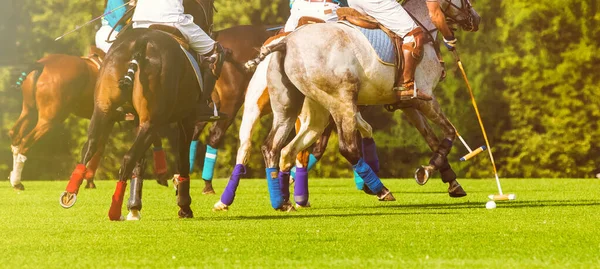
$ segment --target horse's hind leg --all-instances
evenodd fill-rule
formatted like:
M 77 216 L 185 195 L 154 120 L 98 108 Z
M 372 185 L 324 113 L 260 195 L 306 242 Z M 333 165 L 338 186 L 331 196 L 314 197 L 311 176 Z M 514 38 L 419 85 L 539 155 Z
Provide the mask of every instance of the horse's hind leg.
M 24 164 L 27 159 L 26 155 L 33 144 L 35 144 L 39 139 L 47 134 L 51 130 L 56 126 L 56 123 L 52 121 L 48 121 L 44 119 L 39 119 L 35 127 L 22 140 L 22 142 L 18 148 L 18 153 L 14 161 L 13 171 L 11 172 L 10 181 L 12 186 L 17 189 L 24 189 L 21 183 L 21 177 Z
M 26 158 L 19 157 L 21 145 L 22 140 L 26 133 L 31 129 L 33 124 L 35 123 L 36 117 L 35 113 L 30 113 L 28 108 L 23 107 L 23 111 L 13 127 L 9 132 L 9 136 L 11 137 L 11 151 L 13 155 L 13 163 L 12 170 L 9 177 L 10 181 L 12 187 L 18 190 L 24 190 L 24 186 L 21 182 L 21 175 Z
M 119 177 L 109 212 L 109 216 L 110 220 L 121 220 L 121 209 L 123 201 L 124 191 L 127 180 L 130 177 L 137 162 L 144 157 L 146 150 L 148 150 L 152 143 L 152 138 L 154 134 L 154 128 L 150 122 L 142 122 L 139 127 L 138 134 L 134 141 L 132 146 L 123 158 L 122 164 L 119 173 Z
M 236 159 L 236 164 L 226 187 L 223 192 L 219 201 L 214 205 L 213 210 L 216 211 L 227 210 L 229 206 L 233 203 L 235 196 L 241 177 L 246 171 L 246 165 L 252 145 L 251 139 L 255 129 L 256 124 L 263 115 L 268 114 L 271 110 L 269 96 L 266 86 L 266 70 L 263 70 L 267 63 L 260 63 L 250 83 L 245 98 L 243 114 L 239 130 L 239 135 L 240 145 L 237 152 Z
M 300 127 L 296 135 L 288 145 L 281 150 L 280 171 L 280 184 L 286 186 L 285 182 L 289 176 L 289 172 L 298 154 L 314 143 L 329 123 L 329 112 L 323 107 L 310 99 L 305 99 L 302 111 L 299 116 L 300 123 Z M 296 170 L 294 188 L 294 200 L 298 206 L 309 206 L 308 177 L 308 172 L 307 167 L 296 166 Z M 285 186 L 281 189 L 285 192 Z
M 189 164 L 189 168 L 190 166 L 189 172 L 192 173 L 194 168 L 197 151 L 199 143 L 200 143 L 199 138 L 202 132 L 208 123 L 203 121 L 201 122 L 196 122 L 195 126 L 194 127 L 194 131 L 192 136 L 192 140 L 190 145 Z
M 432 145 L 430 145 L 434 151 L 429 163 L 429 164 L 418 169 L 415 176 L 418 181 L 420 177 L 428 177 L 427 172 L 429 175 L 436 170 L 440 170 L 442 181 L 449 184 L 448 191 L 450 197 L 461 197 L 466 196 L 466 193 L 456 179 L 457 178 L 448 161 L 447 157 L 452 147 L 453 142 L 456 138 L 456 130 L 452 124 L 442 111 L 438 102 L 434 98 L 434 100 L 427 102 L 422 101 L 416 102 L 416 107 L 425 117 L 433 122 L 441 128 L 443 133 L 444 137 L 434 149 Z M 428 129 L 427 133 L 432 133 L 432 131 Z
M 140 220 L 141 218 L 142 200 L 142 192 L 144 172 L 146 168 L 146 159 L 142 158 L 137 162 L 132 174 L 130 191 L 130 195 L 127 206 L 129 212 L 125 220 Z
M 180 174 L 176 182 L 177 192 L 177 203 L 180 208 L 178 215 L 181 218 L 193 218 L 193 213 L 190 206 L 192 201 L 190 194 L 189 162 L 181 161 L 178 163 Z M 189 146 L 192 138 L 194 125 L 194 117 L 189 117 L 178 122 L 179 130 L 178 147 L 180 160 L 185 160 L 186 157 L 189 157 L 190 150 Z
M 359 114 L 356 106 L 339 102 L 334 110 L 330 110 L 338 128 L 339 144 L 340 153 L 352 164 L 354 170 L 364 181 L 364 183 L 372 193 L 376 194 L 380 201 L 394 201 L 395 199 L 391 192 L 385 187 L 370 165 L 366 163 L 360 155 L 356 133 L 357 127 L 362 135 L 369 137 L 371 127 Z

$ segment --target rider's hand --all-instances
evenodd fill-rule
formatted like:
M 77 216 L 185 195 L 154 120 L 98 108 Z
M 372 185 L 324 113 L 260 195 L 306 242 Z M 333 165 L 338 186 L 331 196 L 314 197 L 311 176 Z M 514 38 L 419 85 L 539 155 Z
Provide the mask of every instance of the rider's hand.
M 457 41 L 457 39 L 453 36 L 449 39 L 443 38 L 445 46 L 449 49 L 447 50 L 453 51 L 455 48 Z

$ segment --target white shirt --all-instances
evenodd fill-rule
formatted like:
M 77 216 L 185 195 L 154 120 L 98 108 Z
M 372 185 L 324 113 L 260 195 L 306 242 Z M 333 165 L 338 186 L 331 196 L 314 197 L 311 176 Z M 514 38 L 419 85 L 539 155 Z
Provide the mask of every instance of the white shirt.
M 176 23 L 180 21 L 183 17 L 184 9 L 183 4 L 183 0 L 137 0 L 137 3 L 132 20 L 135 21 L 163 22 L 164 23 Z

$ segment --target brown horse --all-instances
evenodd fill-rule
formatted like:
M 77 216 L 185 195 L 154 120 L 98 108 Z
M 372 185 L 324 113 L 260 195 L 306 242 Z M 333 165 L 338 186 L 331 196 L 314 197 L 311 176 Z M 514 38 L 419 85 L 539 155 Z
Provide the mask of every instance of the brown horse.
M 106 59 L 105 64 L 100 73 L 95 92 L 95 106 L 88 133 L 88 140 L 83 148 L 81 161 L 73 173 L 79 176 L 86 171 L 85 164 L 94 157 L 105 142 L 113 124 L 116 108 L 129 101 L 139 115 L 140 123 L 138 134 L 129 152 L 125 155 L 119 174 L 119 179 L 109 214 L 110 220 L 116 220 L 120 218 L 126 180 L 132 173 L 135 163 L 141 160 L 143 153 L 149 146 L 151 135 L 159 128 L 175 121 L 179 127 L 179 160 L 189 156 L 189 147 L 195 123 L 197 100 L 202 93 L 194 72 L 179 44 L 170 36 L 163 32 L 151 29 L 133 29 L 125 33 L 116 41 Z M 226 30 L 220 33 L 218 39 L 223 45 L 234 44 L 233 38 L 247 37 L 244 42 L 239 42 L 248 49 L 249 44 L 259 48 L 268 33 L 261 27 L 246 26 Z M 189 162 L 180 161 L 178 166 L 180 173 L 177 184 L 178 193 L 179 217 L 193 217 L 189 192 Z M 243 74 L 242 62 L 252 57 L 254 53 L 238 54 L 234 53 L 228 59 L 230 66 L 224 66 L 223 88 L 245 82 L 225 77 L 235 77 L 227 69 L 236 70 L 238 74 Z M 128 204 L 131 211 L 138 213 L 141 208 L 141 183 L 132 182 L 132 190 L 136 190 Z M 126 84 L 122 79 L 129 68 L 134 70 L 133 85 Z M 227 92 L 216 91 L 222 100 L 227 100 Z M 223 112 L 225 102 L 215 102 Z M 200 6 L 207 2 L 211 6 L 213 1 L 199 1 Z M 244 91 L 239 91 L 232 96 L 242 96 Z M 238 103 L 233 106 L 239 108 L 242 102 Z M 245 89 L 241 86 L 232 88 Z
M 64 122 L 67 117 L 72 114 L 84 118 L 91 119 L 93 104 L 93 90 L 101 63 L 104 57 L 104 52 L 92 46 L 89 57 L 82 57 L 60 54 L 51 54 L 37 61 L 32 71 L 26 75 L 21 88 L 23 93 L 23 104 L 20 116 L 8 134 L 12 139 L 11 147 L 13 154 L 13 169 L 10 176 L 10 182 L 14 189 L 25 190 L 21 180 L 21 176 L 27 154 L 37 141 Z M 93 179 L 101 158 L 95 158 L 88 164 L 90 168 L 84 176 L 87 181 L 86 188 L 95 188 Z M 166 183 L 166 165 L 157 170 L 162 182 Z M 156 148 L 161 147 L 159 138 L 154 143 Z

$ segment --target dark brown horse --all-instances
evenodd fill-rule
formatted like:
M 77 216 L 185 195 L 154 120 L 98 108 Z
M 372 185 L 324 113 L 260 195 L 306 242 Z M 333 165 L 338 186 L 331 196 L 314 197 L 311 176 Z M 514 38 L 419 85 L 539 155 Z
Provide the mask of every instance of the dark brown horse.
M 72 114 L 84 118 L 91 119 L 93 104 L 93 91 L 99 68 L 105 55 L 103 51 L 92 46 L 89 57 L 82 57 L 60 54 L 51 54 L 37 61 L 31 72 L 27 74 L 22 84 L 23 102 L 22 111 L 20 116 L 9 133 L 12 141 L 11 146 L 13 154 L 13 169 L 10 176 L 11 185 L 16 189 L 23 191 L 24 187 L 20 180 L 27 154 L 37 141 L 64 122 L 67 117 Z M 86 188 L 95 188 L 93 179 L 100 160 L 99 156 L 91 160 L 88 166 L 89 168 L 84 176 L 87 181 Z M 156 169 L 164 185 L 167 176 L 165 163 L 163 159 L 160 169 Z M 160 139 L 156 139 L 154 144 L 156 148 L 161 147 Z M 157 152 L 155 154 L 165 157 L 163 152 Z
M 159 128 L 175 121 L 179 127 L 179 160 L 189 157 L 189 147 L 194 127 L 198 99 L 202 93 L 193 70 L 179 44 L 170 36 L 163 32 L 151 29 L 133 29 L 125 33 L 116 41 L 106 59 L 105 64 L 100 73 L 95 93 L 95 106 L 88 133 L 88 140 L 82 150 L 82 158 L 74 173 L 81 174 L 85 171 L 85 164 L 97 154 L 98 150 L 105 142 L 110 132 L 116 108 L 127 102 L 131 103 L 139 116 L 140 126 L 137 136 L 130 151 L 125 155 L 119 174 L 119 179 L 109 214 L 110 220 L 116 220 L 120 218 L 126 180 L 132 173 L 135 163 L 142 159 L 144 151 L 149 147 L 151 135 Z M 264 39 L 260 37 L 268 35 L 262 27 L 245 26 L 226 30 L 220 33 L 218 39 L 224 46 L 228 46 L 227 41 L 234 45 L 233 38 L 247 38 L 237 42 L 245 48 L 260 47 Z M 178 193 L 179 217 L 193 217 L 189 192 L 189 163 L 181 160 L 178 166 L 180 174 L 177 184 Z M 228 67 L 243 75 L 241 64 L 244 60 L 251 58 L 254 53 L 240 54 L 233 53 L 228 60 L 230 67 L 225 66 L 220 80 L 226 88 L 244 82 L 225 78 L 237 76 L 229 75 Z M 131 211 L 138 213 L 141 208 L 141 183 L 132 182 L 132 190 L 137 190 L 128 204 Z M 122 79 L 129 69 L 134 68 L 133 85 L 127 85 Z M 225 100 L 226 92 L 216 91 L 221 100 Z M 224 102 L 214 102 L 225 113 Z M 212 1 L 199 1 L 201 7 L 205 2 L 212 6 Z M 243 91 L 232 95 L 243 95 Z M 240 104 L 233 105 L 239 108 Z

